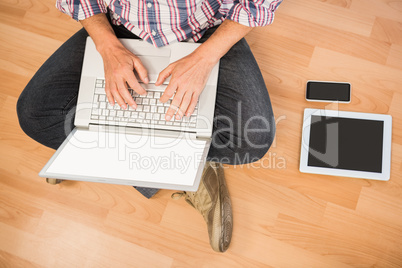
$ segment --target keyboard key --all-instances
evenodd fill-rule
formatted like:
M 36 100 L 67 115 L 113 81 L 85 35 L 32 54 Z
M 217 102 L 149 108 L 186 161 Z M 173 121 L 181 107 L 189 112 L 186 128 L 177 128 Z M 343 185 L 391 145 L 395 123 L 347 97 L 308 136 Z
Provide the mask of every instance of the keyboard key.
M 143 105 L 137 105 L 137 107 L 136 111 L 140 112 L 143 111 Z
M 146 98 L 144 98 L 142 102 L 143 105 L 148 105 L 150 102 L 150 100 Z
M 108 101 L 106 109 L 107 108 L 109 110 L 113 110 L 114 109 L 114 105 L 111 105 Z
M 143 111 L 145 112 L 149 112 L 150 110 L 150 106 L 146 105 L 143 107 Z
M 99 95 L 99 101 L 102 102 L 106 102 L 106 95 Z
M 158 113 L 163 114 L 164 112 L 164 108 L 162 107 L 158 107 Z
M 106 105 L 107 107 L 106 102 L 100 102 L 99 104 L 99 108 L 104 109 L 106 109 Z
M 106 94 L 104 87 L 96 87 L 95 89 L 95 93 L 98 94 Z
M 161 93 L 159 92 L 154 92 L 154 97 L 155 99 L 159 99 L 161 97 Z
M 151 91 L 147 93 L 147 98 L 149 99 L 153 98 L 153 94 L 154 96 L 153 91 L 152 93 Z

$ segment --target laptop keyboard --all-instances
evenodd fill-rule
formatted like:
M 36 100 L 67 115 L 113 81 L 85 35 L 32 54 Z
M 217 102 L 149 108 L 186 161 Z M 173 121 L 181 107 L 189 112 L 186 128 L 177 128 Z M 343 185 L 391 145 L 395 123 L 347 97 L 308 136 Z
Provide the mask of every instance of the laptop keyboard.
M 195 128 L 196 124 L 198 109 L 198 102 L 193 113 L 190 117 L 184 117 L 179 120 L 177 120 L 174 115 L 170 121 L 165 121 L 165 115 L 168 110 L 171 103 L 171 98 L 165 103 L 158 102 L 163 92 L 161 91 L 149 89 L 147 91 L 147 95 L 142 96 L 130 89 L 128 89 L 137 105 L 136 110 L 129 106 L 127 109 L 122 109 L 116 102 L 115 105 L 110 105 L 107 99 L 104 88 L 105 86 L 105 79 L 96 79 L 96 86 L 93 103 L 92 105 L 91 118 L 93 120 L 105 121 L 105 124 L 116 124 L 121 125 L 127 123 L 133 123 L 148 124 L 158 126 L 174 126 L 191 128 Z

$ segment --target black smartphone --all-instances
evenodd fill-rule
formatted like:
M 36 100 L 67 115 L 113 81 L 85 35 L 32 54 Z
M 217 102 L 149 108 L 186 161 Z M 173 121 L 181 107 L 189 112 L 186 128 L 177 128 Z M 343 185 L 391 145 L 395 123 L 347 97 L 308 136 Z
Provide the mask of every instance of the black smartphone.
M 349 103 L 351 100 L 351 84 L 346 82 L 338 82 L 316 81 L 308 81 L 306 89 L 306 100 L 309 101 L 333 102 L 335 101 L 345 103 Z

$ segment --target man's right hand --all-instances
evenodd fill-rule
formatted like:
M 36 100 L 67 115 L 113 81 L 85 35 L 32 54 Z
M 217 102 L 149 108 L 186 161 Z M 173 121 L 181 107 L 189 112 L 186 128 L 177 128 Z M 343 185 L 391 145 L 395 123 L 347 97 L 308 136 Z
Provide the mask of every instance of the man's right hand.
M 147 84 L 149 81 L 147 71 L 139 58 L 128 50 L 119 42 L 111 45 L 104 46 L 100 49 L 98 49 L 103 59 L 105 76 L 105 89 L 108 101 L 114 106 L 115 100 L 121 108 L 125 109 L 127 108 L 126 103 L 135 109 L 137 106 L 128 90 L 128 86 L 137 93 L 143 95 L 147 93 L 140 85 L 136 78 L 134 71 L 135 70 L 143 83 Z
M 117 102 L 119 106 L 126 110 L 127 104 L 136 109 L 136 104 L 128 90 L 129 87 L 139 94 L 146 94 L 146 91 L 139 85 L 134 73 L 135 70 L 143 83 L 148 83 L 148 74 L 140 59 L 129 51 L 123 45 L 117 38 L 105 14 L 101 13 L 80 21 L 83 26 L 87 31 L 93 40 L 99 53 L 101 54 L 104 63 L 105 81 L 105 89 L 108 101 L 112 106 Z

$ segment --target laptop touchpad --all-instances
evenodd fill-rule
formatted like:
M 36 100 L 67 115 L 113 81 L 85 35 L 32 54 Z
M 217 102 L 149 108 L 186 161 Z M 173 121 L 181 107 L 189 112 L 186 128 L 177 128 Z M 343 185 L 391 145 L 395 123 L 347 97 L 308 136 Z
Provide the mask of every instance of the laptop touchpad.
M 170 59 L 169 57 L 153 56 L 139 56 L 140 59 L 147 70 L 148 72 L 148 77 L 150 81 L 150 83 L 155 83 L 158 77 L 159 73 L 169 65 L 169 61 Z M 139 79 L 137 73 L 136 74 L 138 80 Z

